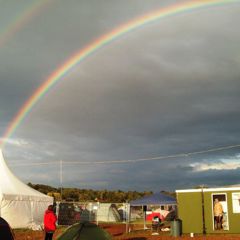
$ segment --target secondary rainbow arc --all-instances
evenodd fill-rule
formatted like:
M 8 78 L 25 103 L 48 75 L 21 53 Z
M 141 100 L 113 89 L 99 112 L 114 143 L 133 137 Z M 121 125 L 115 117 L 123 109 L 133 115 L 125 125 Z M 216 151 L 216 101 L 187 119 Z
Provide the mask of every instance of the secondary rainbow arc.
M 0 48 L 4 46 L 16 33 L 28 23 L 29 23 L 32 18 L 35 17 L 41 12 L 49 5 L 55 0 L 43 0 L 41 1 L 32 1 L 32 3 L 27 6 L 25 10 L 18 15 L 14 17 L 12 21 L 5 27 L 2 30 L 1 28 L 0 37 Z

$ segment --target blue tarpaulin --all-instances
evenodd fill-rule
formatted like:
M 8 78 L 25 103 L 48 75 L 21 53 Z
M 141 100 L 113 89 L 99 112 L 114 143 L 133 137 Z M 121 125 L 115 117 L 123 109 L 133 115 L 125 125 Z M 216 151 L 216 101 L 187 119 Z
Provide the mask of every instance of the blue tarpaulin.
M 166 195 L 162 193 L 156 193 L 149 196 L 146 196 L 140 199 L 135 200 L 130 202 L 130 205 L 133 206 L 153 205 L 176 205 L 176 199 L 173 197 Z

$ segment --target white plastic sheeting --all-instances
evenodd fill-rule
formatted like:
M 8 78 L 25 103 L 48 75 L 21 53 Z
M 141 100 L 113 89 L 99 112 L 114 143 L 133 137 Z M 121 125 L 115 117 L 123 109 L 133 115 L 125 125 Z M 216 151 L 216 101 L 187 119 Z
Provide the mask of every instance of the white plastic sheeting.
M 27 185 L 20 181 L 10 170 L 6 164 L 2 152 L 0 148 L 0 216 L 8 222 L 12 228 L 30 228 L 37 229 L 42 225 L 44 212 L 47 209 L 48 205 L 53 204 L 53 198 L 45 195 L 31 188 Z
M 114 204 L 104 203 L 100 203 L 98 207 L 96 217 L 97 221 L 108 222 L 119 222 L 120 220 L 120 214 L 119 214 L 117 209 L 115 205 Z

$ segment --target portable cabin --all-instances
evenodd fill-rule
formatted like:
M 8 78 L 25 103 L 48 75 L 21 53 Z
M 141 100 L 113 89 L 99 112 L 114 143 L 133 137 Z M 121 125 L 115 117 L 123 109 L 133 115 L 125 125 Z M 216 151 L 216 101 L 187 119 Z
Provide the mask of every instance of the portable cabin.
M 178 218 L 182 220 L 182 233 L 240 233 L 240 187 L 226 187 L 224 188 L 202 188 L 198 189 L 176 190 L 176 194 L 178 207 Z M 216 227 L 216 216 L 214 219 L 214 201 L 218 201 L 222 204 L 223 212 L 221 222 L 221 228 Z

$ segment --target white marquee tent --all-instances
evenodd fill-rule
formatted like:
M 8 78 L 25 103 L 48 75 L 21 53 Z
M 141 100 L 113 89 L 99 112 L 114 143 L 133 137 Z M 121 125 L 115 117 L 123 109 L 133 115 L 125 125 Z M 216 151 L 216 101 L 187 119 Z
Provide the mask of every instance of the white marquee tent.
M 0 150 L 0 216 L 8 222 L 12 228 L 36 228 L 42 224 L 43 220 L 44 211 L 46 210 L 48 205 L 53 204 L 53 198 L 43 194 L 31 188 L 27 185 L 20 181 L 10 170 L 6 164 L 1 149 Z

